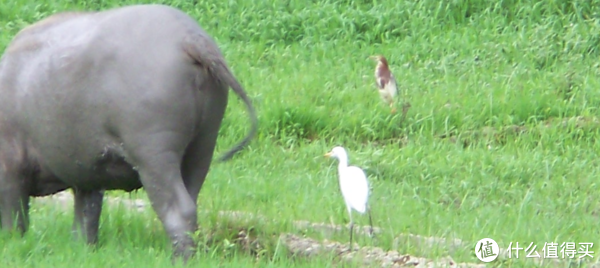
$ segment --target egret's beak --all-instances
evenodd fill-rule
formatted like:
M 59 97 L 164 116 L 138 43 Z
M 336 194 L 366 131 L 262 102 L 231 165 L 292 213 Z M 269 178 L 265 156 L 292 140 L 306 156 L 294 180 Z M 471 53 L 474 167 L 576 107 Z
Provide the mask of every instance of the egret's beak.
M 329 152 L 324 155 L 326 157 L 331 157 L 332 156 L 332 152 Z

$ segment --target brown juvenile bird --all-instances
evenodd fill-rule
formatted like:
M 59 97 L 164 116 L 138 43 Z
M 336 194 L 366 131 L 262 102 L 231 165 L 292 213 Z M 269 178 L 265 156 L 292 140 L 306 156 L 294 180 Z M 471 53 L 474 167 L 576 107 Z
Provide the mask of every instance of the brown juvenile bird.
M 396 113 L 396 108 L 394 104 L 394 99 L 398 92 L 395 78 L 391 72 L 387 61 L 385 57 L 381 55 L 370 56 L 370 58 L 378 62 L 375 69 L 375 77 L 377 86 L 382 100 L 388 104 L 392 110 L 391 109 L 391 113 Z

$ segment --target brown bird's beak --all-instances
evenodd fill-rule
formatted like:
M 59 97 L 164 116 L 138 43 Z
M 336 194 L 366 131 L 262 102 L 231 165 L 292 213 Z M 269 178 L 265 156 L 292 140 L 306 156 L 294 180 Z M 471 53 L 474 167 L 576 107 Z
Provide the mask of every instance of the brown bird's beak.
M 329 152 L 324 155 L 326 157 L 331 157 L 332 156 L 332 152 Z
M 374 60 L 376 60 L 377 62 L 378 58 L 377 56 L 369 56 L 369 59 Z

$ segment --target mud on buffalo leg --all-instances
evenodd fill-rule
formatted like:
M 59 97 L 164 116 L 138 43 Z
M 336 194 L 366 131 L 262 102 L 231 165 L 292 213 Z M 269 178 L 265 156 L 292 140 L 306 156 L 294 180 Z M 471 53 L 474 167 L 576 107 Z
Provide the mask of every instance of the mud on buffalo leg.
M 98 232 L 100 216 L 102 208 L 103 195 L 103 191 L 88 191 L 76 189 L 73 189 L 74 197 L 74 213 L 73 232 L 76 238 L 83 238 L 88 244 L 95 244 L 98 240 Z
M 138 169 L 141 181 L 155 211 L 163 224 L 164 227 L 171 240 L 174 251 L 173 258 L 183 257 L 184 262 L 195 253 L 195 244 L 191 236 L 197 229 L 197 215 L 196 204 L 189 195 L 183 182 L 180 170 L 180 156 L 173 152 L 158 150 L 154 150 L 150 147 L 144 149 L 136 155 L 139 164 Z
M 9 172 L 5 170 L 0 170 L 0 191 L 0 218 L 2 223 L 1 225 L 2 229 L 12 230 L 16 228 L 18 230 L 23 234 L 27 231 L 29 222 L 29 194 L 26 188 L 26 179 L 21 174 L 17 174 L 17 172 Z

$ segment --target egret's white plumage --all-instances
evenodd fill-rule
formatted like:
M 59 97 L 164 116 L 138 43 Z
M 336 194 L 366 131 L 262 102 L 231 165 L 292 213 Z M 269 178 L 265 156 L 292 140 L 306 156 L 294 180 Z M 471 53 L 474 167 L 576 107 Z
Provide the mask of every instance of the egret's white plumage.
M 353 209 L 362 214 L 367 211 L 369 214 L 369 219 L 371 226 L 371 234 L 373 230 L 370 211 L 367 205 L 369 194 L 369 188 L 366 175 L 363 170 L 358 167 L 348 165 L 348 156 L 346 150 L 342 147 L 336 146 L 325 156 L 336 158 L 339 162 L 338 167 L 339 185 L 349 214 L 350 222 L 350 247 L 352 247 L 352 236 L 353 228 L 352 209 Z
M 349 210 L 352 208 L 353 209 L 360 213 L 364 213 L 366 210 L 366 206 L 368 198 L 368 184 L 363 170 L 357 167 L 353 166 L 342 166 L 341 163 L 338 167 L 340 188 L 343 194 L 344 198 Z

